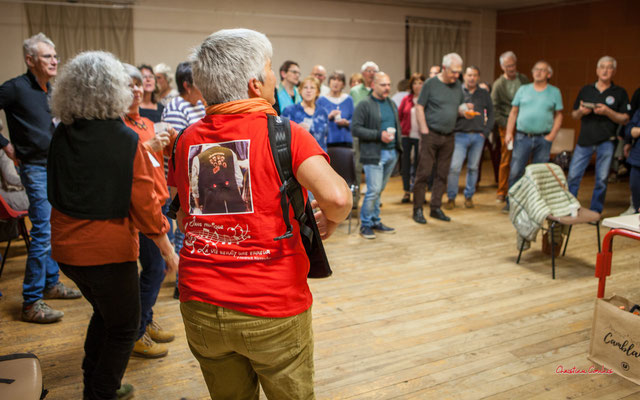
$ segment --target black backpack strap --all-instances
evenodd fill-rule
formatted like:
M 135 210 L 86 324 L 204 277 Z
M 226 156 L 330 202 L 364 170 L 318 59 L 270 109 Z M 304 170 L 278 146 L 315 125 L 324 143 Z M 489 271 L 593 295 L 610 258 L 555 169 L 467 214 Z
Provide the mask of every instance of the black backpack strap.
M 172 166 L 172 167 L 175 172 L 175 154 L 177 147 L 178 141 L 184 132 L 185 132 L 186 128 L 184 128 L 177 134 L 176 138 L 172 147 L 172 151 L 171 154 L 170 159 Z
M 297 181 L 292 170 L 291 141 L 291 127 L 288 119 L 283 117 L 267 115 L 268 123 L 269 140 L 274 160 L 282 185 L 280 188 L 281 200 L 281 206 L 287 231 L 282 235 L 273 239 L 278 240 L 292 237 L 292 227 L 289 215 L 289 205 L 293 207 L 295 219 L 299 222 L 300 231 L 311 243 L 313 240 L 313 230 L 307 226 L 306 222 L 307 218 L 305 211 L 305 204 L 301 185 Z

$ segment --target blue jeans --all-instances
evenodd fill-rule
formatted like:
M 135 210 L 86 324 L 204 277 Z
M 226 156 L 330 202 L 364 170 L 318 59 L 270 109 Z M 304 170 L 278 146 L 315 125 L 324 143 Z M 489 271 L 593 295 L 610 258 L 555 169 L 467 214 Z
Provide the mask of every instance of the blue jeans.
M 458 192 L 458 186 L 459 176 L 464 162 L 468 153 L 466 183 L 464 194 L 464 198 L 470 198 L 475 194 L 478 175 L 478 168 L 485 140 L 484 136 L 480 133 L 469 133 L 459 132 L 455 134 L 455 145 L 447 182 L 447 194 L 449 199 L 454 200 Z
M 141 307 L 140 322 L 138 334 L 138 339 L 143 336 L 147 326 L 153 321 L 153 312 L 152 308 L 155 304 L 160 288 L 165 276 L 165 271 L 166 265 L 163 259 L 160 251 L 153 241 L 141 233 L 139 233 L 140 253 L 139 259 L 142 268 L 140 274 L 139 282 L 140 288 L 140 301 Z
M 607 189 L 607 181 L 611 162 L 613 158 L 615 147 L 613 141 L 606 141 L 598 145 L 584 147 L 577 144 L 573 153 L 567 179 L 569 191 L 577 198 L 580 183 L 586 169 L 589 164 L 594 150 L 596 153 L 595 180 L 595 185 L 592 196 L 590 209 L 599 213 L 603 211 L 604 201 Z
M 515 137 L 510 167 L 509 186 L 510 187 L 521 178 L 524 173 L 526 165 L 531 156 L 531 164 L 548 162 L 549 159 L 552 142 L 546 140 L 543 135 L 530 137 L 518 132 Z
M 361 210 L 361 223 L 363 227 L 372 227 L 380 222 L 380 200 L 381 194 L 385 187 L 394 168 L 397 161 L 397 155 L 396 150 L 381 150 L 381 157 L 378 164 L 367 164 L 363 165 L 365 176 L 367 189 Z
M 51 257 L 51 232 L 50 221 L 51 207 L 47 195 L 47 176 L 46 165 L 22 164 L 20 170 L 20 177 L 30 203 L 28 213 L 32 226 L 30 231 L 31 243 L 27 259 L 23 287 L 23 301 L 25 305 L 31 304 L 42 298 L 44 289 L 55 285 L 59 279 L 59 266 Z

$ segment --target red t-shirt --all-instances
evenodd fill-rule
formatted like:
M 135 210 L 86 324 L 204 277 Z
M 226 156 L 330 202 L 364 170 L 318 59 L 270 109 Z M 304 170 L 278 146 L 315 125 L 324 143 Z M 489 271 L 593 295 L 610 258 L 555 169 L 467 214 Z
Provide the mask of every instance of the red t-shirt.
M 293 238 L 273 241 L 287 230 L 282 215 L 279 189 L 281 185 L 269 144 L 266 115 L 262 113 L 251 114 L 209 115 L 188 128 L 178 142 L 175 157 L 175 171 L 169 167 L 169 184 L 178 188 L 181 207 L 188 215 L 183 221 L 186 231 L 183 248 L 180 253 L 179 280 L 181 302 L 196 300 L 240 311 L 252 315 L 266 317 L 286 317 L 299 314 L 311 307 L 312 297 L 307 282 L 309 264 L 292 210 L 290 216 L 293 228 Z M 322 155 L 328 158 L 311 135 L 296 124 L 291 122 L 291 150 L 294 175 L 301 163 L 311 156 Z

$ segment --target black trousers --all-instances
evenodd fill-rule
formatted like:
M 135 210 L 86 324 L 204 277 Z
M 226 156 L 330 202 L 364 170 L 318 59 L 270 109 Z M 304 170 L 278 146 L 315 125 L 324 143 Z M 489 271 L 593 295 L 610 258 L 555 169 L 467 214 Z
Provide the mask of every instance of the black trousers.
M 120 386 L 132 350 L 136 339 L 140 320 L 140 301 L 137 262 L 130 262 L 92 266 L 73 266 L 59 263 L 60 268 L 77 286 L 92 306 L 94 311 L 90 320 L 84 345 L 85 355 L 82 366 L 84 373 L 84 398 L 94 400 L 115 399 L 117 390 Z
M 419 139 L 416 139 L 408 137 L 402 137 L 402 146 L 403 150 L 401 167 L 403 182 L 403 188 L 405 192 L 411 192 L 411 184 L 416 172 L 419 159 Z M 413 151 L 413 164 L 411 161 L 412 149 Z
M 455 140 L 453 134 L 443 135 L 433 132 L 426 135 L 421 135 L 420 152 L 420 156 L 413 190 L 414 200 L 414 209 L 422 208 L 426 191 L 427 182 L 434 168 L 436 169 L 436 176 L 433 184 L 430 205 L 433 210 L 441 207 L 442 196 L 446 189 L 448 175 L 454 148 Z M 434 165 L 434 160 L 438 163 Z

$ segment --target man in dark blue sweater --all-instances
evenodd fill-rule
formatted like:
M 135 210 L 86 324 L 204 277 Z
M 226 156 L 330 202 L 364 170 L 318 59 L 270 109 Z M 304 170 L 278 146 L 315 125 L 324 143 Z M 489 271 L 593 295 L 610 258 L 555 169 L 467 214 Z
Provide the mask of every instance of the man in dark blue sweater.
M 466 68 L 463 78 L 464 82 L 462 89 L 465 103 L 471 103 L 475 106 L 472 120 L 459 115 L 454 129 L 455 139 L 454 150 L 447 180 L 447 191 L 448 201 L 444 207 L 449 210 L 455 208 L 455 199 L 458 193 L 458 185 L 459 177 L 463 163 L 467 158 L 467 166 L 466 185 L 464 191 L 465 200 L 464 204 L 466 208 L 474 208 L 472 197 L 475 193 L 478 176 L 478 169 L 485 140 L 494 124 L 494 118 L 492 101 L 488 91 L 478 87 L 480 70 L 475 66 L 470 66 Z
M 0 85 L 0 108 L 5 111 L 12 144 L 0 135 L 0 145 L 11 158 L 20 163 L 20 176 L 30 202 L 29 215 L 32 225 L 30 233 L 31 239 L 23 285 L 23 306 L 22 319 L 27 322 L 50 323 L 60 320 L 65 313 L 50 308 L 42 298 L 79 298 L 82 294 L 77 290 L 66 287 L 59 280 L 59 269 L 57 264 L 51 257 L 51 247 L 50 242 L 51 230 L 49 221 L 51 210 L 47 197 L 47 177 L 46 168 L 49 145 L 55 127 L 52 118 L 48 102 L 50 91 L 49 80 L 56 76 L 59 61 L 53 42 L 43 34 L 40 33 L 24 41 L 23 46 L 24 56 L 28 69 L 26 73 Z

